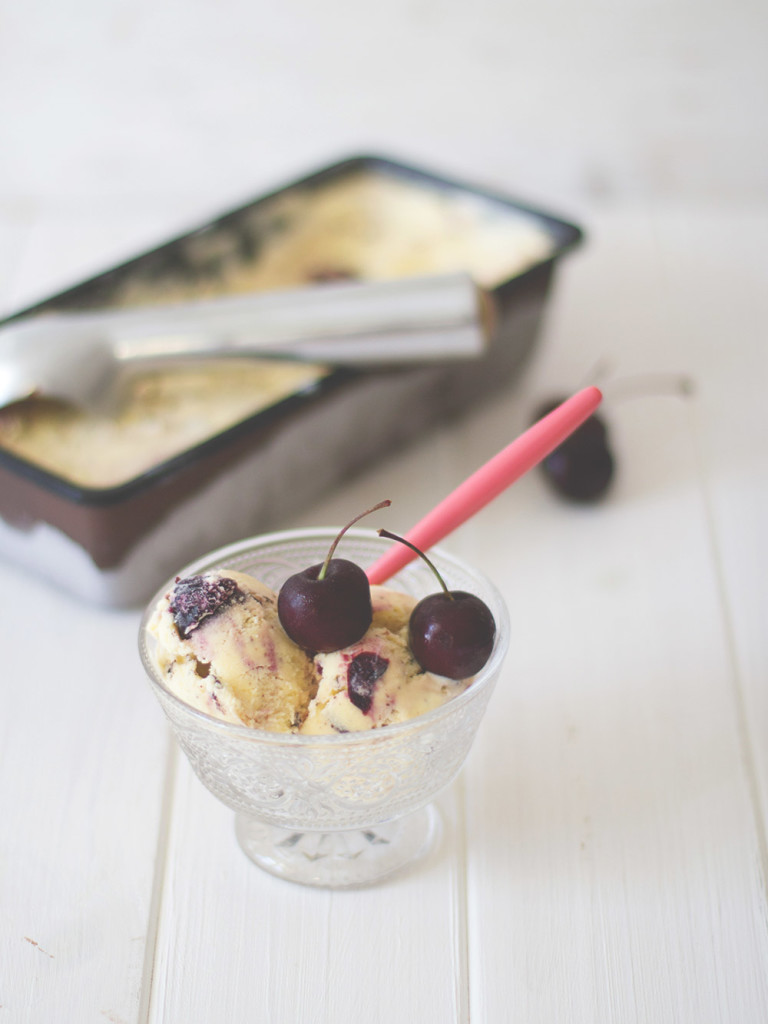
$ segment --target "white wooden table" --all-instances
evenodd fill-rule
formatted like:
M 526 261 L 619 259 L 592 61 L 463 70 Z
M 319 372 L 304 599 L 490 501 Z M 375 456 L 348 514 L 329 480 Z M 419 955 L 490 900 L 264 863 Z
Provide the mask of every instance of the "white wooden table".
M 768 1017 L 768 405 L 768 199 L 766 9 L 755 3 L 650 5 L 637 0 L 609 9 L 599 0 L 473 4 L 400 0 L 362 10 L 344 0 L 194 5 L 180 0 L 6 4 L 0 19 L 0 310 L 31 301 L 311 167 L 357 150 L 382 150 L 529 197 L 584 224 L 588 244 L 563 263 L 537 355 L 519 383 L 473 416 L 422 438 L 284 525 L 336 524 L 385 496 L 406 526 L 521 430 L 540 401 L 579 388 L 598 360 L 610 360 L 615 376 L 682 373 L 695 381 L 694 397 L 641 396 L 604 404 L 620 472 L 607 502 L 581 509 L 557 502 L 537 474 L 525 478 L 451 538 L 447 546 L 492 574 L 507 597 L 514 625 L 511 654 L 466 768 L 440 800 L 443 838 L 428 863 L 375 889 L 336 893 L 303 889 L 264 875 L 240 853 L 229 813 L 206 792 L 177 752 L 137 661 L 138 612 L 94 611 L 9 565 L 0 565 L 0 1024 L 403 1024 L 764 1024 Z
M 599 507 L 575 508 L 555 501 L 536 474 L 524 479 L 453 536 L 448 546 L 495 576 L 512 610 L 511 656 L 464 773 L 439 801 L 445 830 L 438 850 L 419 869 L 371 890 L 335 893 L 303 889 L 264 875 L 247 861 L 234 840 L 231 814 L 206 792 L 176 751 L 134 653 L 138 615 L 88 609 L 7 565 L 0 576 L 4 704 L 0 731 L 0 1021 L 375 1022 L 728 1021 L 757 1024 L 768 1019 L 768 907 L 766 903 L 768 760 L 766 522 L 768 518 L 766 356 L 768 207 L 593 210 L 586 248 L 563 265 L 539 353 L 520 384 L 474 416 L 424 438 L 286 525 L 339 522 L 374 498 L 391 497 L 401 522 L 411 521 L 519 431 L 540 399 L 575 388 L 598 357 L 612 360 L 617 374 L 685 373 L 695 381 L 695 397 L 650 396 L 604 405 L 619 466 L 615 490 Z

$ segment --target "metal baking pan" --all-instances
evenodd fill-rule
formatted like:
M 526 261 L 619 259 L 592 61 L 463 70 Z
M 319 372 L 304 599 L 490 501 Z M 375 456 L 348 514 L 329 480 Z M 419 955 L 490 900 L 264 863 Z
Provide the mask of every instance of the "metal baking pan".
M 52 311 L 88 310 L 175 297 L 215 296 L 232 289 L 232 268 L 258 267 L 265 250 L 293 216 L 301 233 L 303 211 L 331 188 L 342 191 L 346 183 L 373 180 L 416 188 L 439 210 L 439 203 L 474 203 L 489 223 L 515 217 L 546 236 L 547 246 L 524 267 L 486 284 L 497 308 L 496 326 L 485 355 L 469 362 L 355 371 L 333 368 L 293 393 L 116 485 L 80 485 L 0 445 L 0 556 L 26 566 L 82 598 L 110 607 L 141 604 L 178 567 L 214 547 L 283 524 L 322 492 L 446 418 L 471 410 L 478 400 L 512 381 L 534 346 L 557 262 L 583 240 L 581 228 L 507 196 L 378 155 L 354 156 L 321 169 L 208 222 L 198 228 L 6 318 L 2 324 Z M 325 258 L 321 244 L 312 267 L 298 266 L 301 281 L 285 281 L 285 286 L 348 276 L 356 269 L 339 265 L 337 250 Z M 237 271 L 236 289 L 273 287 L 269 280 L 248 281 Z M 451 246 L 437 244 L 435 273 Z M 384 228 L 397 239 L 397 209 Z M 378 257 L 376 233 L 368 242 L 372 257 Z

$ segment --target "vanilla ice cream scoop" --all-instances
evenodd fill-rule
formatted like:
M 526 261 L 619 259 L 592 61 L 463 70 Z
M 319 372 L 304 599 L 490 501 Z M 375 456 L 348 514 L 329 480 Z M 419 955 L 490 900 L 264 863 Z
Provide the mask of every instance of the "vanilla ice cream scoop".
M 274 591 L 251 577 L 235 571 L 219 571 L 177 579 L 171 590 L 161 598 L 149 627 L 158 642 L 157 659 L 169 688 L 187 703 L 216 717 L 270 731 L 287 732 L 296 728 L 306 717 L 308 702 L 316 689 L 311 658 L 291 641 L 279 624 Z
M 408 646 L 408 621 L 416 600 L 409 596 L 380 586 L 372 586 L 373 622 L 362 640 L 341 650 L 315 656 L 314 667 L 318 682 L 317 694 L 310 703 L 307 717 L 300 729 L 302 733 L 315 734 L 369 730 L 409 720 L 442 705 L 465 689 L 469 681 L 455 682 L 426 673 L 416 661 Z

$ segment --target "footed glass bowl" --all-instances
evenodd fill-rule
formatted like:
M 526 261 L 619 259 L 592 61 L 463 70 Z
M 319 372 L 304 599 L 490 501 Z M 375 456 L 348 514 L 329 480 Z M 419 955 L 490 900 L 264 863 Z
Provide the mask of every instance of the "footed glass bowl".
M 426 854 L 437 837 L 439 818 L 429 801 L 457 775 L 466 757 L 500 671 L 510 641 L 507 608 L 494 586 L 478 572 L 437 548 L 428 553 L 450 588 L 476 593 L 490 606 L 498 628 L 492 657 L 467 689 L 443 706 L 407 722 L 363 732 L 316 736 L 274 733 L 220 721 L 184 703 L 168 689 L 153 656 L 154 642 L 146 627 L 157 601 L 171 586 L 170 580 L 149 603 L 140 628 L 140 653 L 153 690 L 197 776 L 215 796 L 236 812 L 235 830 L 243 851 L 259 866 L 276 875 L 302 884 L 339 888 L 370 884 Z M 249 573 L 277 590 L 288 576 L 323 560 L 338 530 L 322 529 L 271 533 L 223 548 L 181 570 L 183 577 L 221 567 Z M 393 543 L 365 530 L 349 530 L 336 554 L 366 567 Z M 421 559 L 416 559 L 386 584 L 419 598 L 440 589 L 437 580 Z

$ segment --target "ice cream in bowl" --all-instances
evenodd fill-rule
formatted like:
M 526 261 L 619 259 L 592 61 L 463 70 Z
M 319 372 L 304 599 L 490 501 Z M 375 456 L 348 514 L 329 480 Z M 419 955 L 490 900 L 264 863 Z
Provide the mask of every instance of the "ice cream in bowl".
M 479 470 L 401 539 L 382 531 L 356 528 L 283 531 L 246 540 L 216 551 L 181 570 L 151 599 L 140 624 L 140 654 L 151 686 L 195 774 L 214 795 L 235 812 L 236 835 L 243 850 L 258 865 L 275 875 L 304 884 L 337 888 L 371 884 L 418 859 L 434 845 L 439 819 L 432 799 L 454 779 L 466 759 L 504 662 L 511 630 L 502 594 L 484 574 L 433 544 L 539 460 L 590 414 L 599 400 L 599 392 L 561 406 Z
M 494 646 L 484 666 L 471 680 L 443 678 L 423 670 L 408 647 L 408 619 L 416 602 L 440 589 L 430 568 L 420 560 L 414 560 L 383 587 L 371 586 L 371 624 L 360 639 L 334 652 L 309 652 L 290 639 L 280 623 L 276 606 L 280 589 L 289 577 L 324 559 L 337 530 L 302 530 L 269 534 L 224 548 L 187 567 L 152 599 L 141 622 L 140 651 L 148 678 L 180 745 L 202 783 L 235 813 L 236 833 L 243 850 L 258 865 L 279 876 L 309 885 L 344 887 L 372 883 L 426 853 L 436 836 L 438 819 L 432 798 L 451 782 L 463 765 L 503 663 L 509 637 L 507 611 L 498 590 L 480 573 L 443 551 L 429 552 L 449 588 L 476 594 L 489 607 L 495 622 Z M 342 541 L 343 558 L 364 567 L 373 563 L 392 543 L 370 530 L 349 530 Z

